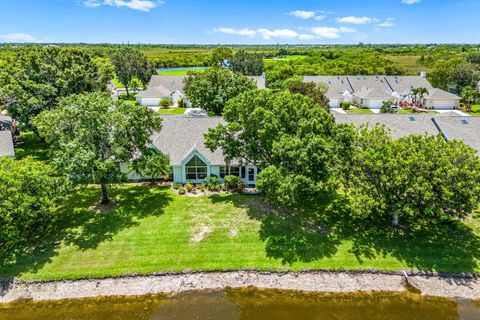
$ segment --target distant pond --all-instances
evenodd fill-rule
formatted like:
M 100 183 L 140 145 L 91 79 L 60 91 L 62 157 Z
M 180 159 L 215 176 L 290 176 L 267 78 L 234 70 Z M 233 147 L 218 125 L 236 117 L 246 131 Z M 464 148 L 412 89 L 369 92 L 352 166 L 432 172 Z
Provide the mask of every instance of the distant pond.
M 175 295 L 158 295 L 134 297 L 117 297 L 47 302 L 39 302 L 23 301 L 8 305 L 0 305 L 0 320 L 46 319 L 53 320 L 160 320 L 166 319 L 171 320 L 216 319 L 241 320 L 325 320 L 330 319 L 353 320 L 405 320 L 409 319 L 422 320 L 461 320 L 480 319 L 480 304 L 469 301 L 457 301 L 449 299 L 426 297 L 409 293 L 378 293 L 326 294 L 247 288 L 249 289 L 232 289 L 188 292 Z

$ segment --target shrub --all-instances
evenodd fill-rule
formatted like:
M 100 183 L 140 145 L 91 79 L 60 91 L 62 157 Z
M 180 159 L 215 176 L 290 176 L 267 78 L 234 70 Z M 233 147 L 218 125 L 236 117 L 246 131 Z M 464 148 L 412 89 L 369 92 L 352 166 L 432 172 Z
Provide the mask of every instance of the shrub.
M 206 186 L 203 184 L 201 184 L 198 188 L 201 192 L 205 192 L 206 190 Z
M 184 187 L 188 192 L 192 192 L 195 188 L 195 185 L 191 183 L 186 183 Z
M 388 101 L 384 101 L 382 107 L 380 108 L 380 112 L 383 113 L 393 113 L 396 111 L 391 107 L 392 103 L 393 102 Z
M 186 191 L 184 187 L 179 187 L 178 192 L 178 194 L 183 195 L 187 192 Z
M 229 190 L 235 191 L 239 189 L 238 188 L 239 183 L 243 183 L 243 182 L 240 177 L 231 175 L 227 175 L 226 177 L 225 175 L 224 181 L 226 188 Z
M 351 103 L 349 102 L 342 102 L 341 104 L 341 108 L 344 110 L 349 110 L 351 106 Z
M 178 99 L 177 103 L 178 107 L 179 107 L 183 108 L 184 106 L 184 100 L 185 99 L 181 98 L 179 99 Z
M 164 107 L 169 107 L 173 105 L 172 101 L 169 98 L 165 97 L 161 99 L 159 103 L 159 106 Z
M 173 185 L 173 189 L 178 190 L 182 187 L 179 183 L 174 183 Z
M 222 183 L 222 180 L 219 178 L 213 175 L 209 176 L 211 177 L 206 178 L 204 182 L 205 186 L 209 187 L 210 188 L 211 186 L 216 187 L 217 185 Z

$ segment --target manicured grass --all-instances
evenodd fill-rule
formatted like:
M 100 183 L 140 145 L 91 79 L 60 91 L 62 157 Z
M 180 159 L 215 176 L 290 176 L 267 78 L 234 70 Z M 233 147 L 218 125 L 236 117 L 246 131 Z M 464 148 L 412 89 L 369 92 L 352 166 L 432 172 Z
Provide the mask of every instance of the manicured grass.
M 430 110 L 419 112 L 414 112 L 411 110 L 399 110 L 398 113 L 401 114 L 439 114 L 439 112 L 438 111 Z
M 209 68 L 201 69 L 193 69 L 195 70 L 181 69 L 181 68 L 177 70 L 170 70 L 157 72 L 158 75 L 169 76 L 185 76 L 192 72 L 195 73 L 200 73 L 208 69 Z
M 345 110 L 347 114 L 373 114 L 373 113 L 370 109 L 358 108 L 350 108 L 352 109 Z
M 158 112 L 158 113 L 163 114 L 184 114 L 186 110 L 185 108 L 180 108 L 176 107 L 178 108 L 163 109 L 159 109 Z
M 471 110 L 473 112 L 469 113 L 469 114 L 473 116 L 480 116 L 480 105 L 472 105 Z
M 189 197 L 176 195 L 169 189 L 148 185 L 120 185 L 110 190 L 113 204 L 109 209 L 97 212 L 93 208 L 101 196 L 97 187 L 84 187 L 72 195 L 68 206 L 63 211 L 62 227 L 52 242 L 52 246 L 18 259 L 17 264 L 1 269 L 0 275 L 16 277 L 26 280 L 50 280 L 116 276 L 130 274 L 145 274 L 162 271 L 253 269 L 264 270 L 345 269 L 374 269 L 391 270 L 414 269 L 445 271 L 479 271 L 480 241 L 478 235 L 471 228 L 479 232 L 479 219 L 474 217 L 469 218 L 467 225 L 462 223 L 437 227 L 431 226 L 426 230 L 412 234 L 386 233 L 383 228 L 363 230 L 357 225 L 347 228 L 340 228 L 338 222 L 321 217 L 341 216 L 345 206 L 341 203 L 318 210 L 318 216 L 278 212 L 268 208 L 258 196 L 224 195 L 213 195 L 206 197 Z M 63 243 L 58 247 L 53 244 L 56 239 Z

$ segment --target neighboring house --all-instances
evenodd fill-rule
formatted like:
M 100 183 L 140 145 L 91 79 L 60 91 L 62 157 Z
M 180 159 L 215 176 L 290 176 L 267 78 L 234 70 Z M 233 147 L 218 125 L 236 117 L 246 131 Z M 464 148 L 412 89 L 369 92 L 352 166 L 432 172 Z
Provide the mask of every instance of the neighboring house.
M 436 88 L 429 90 L 428 94 L 423 97 L 422 104 L 431 109 L 458 109 L 460 106 L 460 102 L 462 98 L 454 94 L 440 89 Z
M 183 92 L 184 88 L 184 84 L 185 76 L 163 76 L 153 75 L 148 86 L 147 90 L 139 93 L 135 96 L 136 99 L 139 104 L 145 106 L 158 106 L 160 101 L 164 98 L 169 98 L 174 104 L 181 98 L 186 98 Z
M 164 98 L 170 99 L 173 103 L 177 103 L 180 98 L 185 99 L 186 97 L 184 93 L 185 80 L 187 76 L 163 76 L 153 75 L 146 91 L 138 93 L 135 97 L 138 103 L 144 106 L 158 106 L 160 101 Z M 252 76 L 248 77 L 254 81 L 259 89 L 265 89 L 265 76 Z M 187 101 L 187 106 L 191 108 L 191 106 Z
M 368 124 L 373 125 L 378 124 L 385 125 L 390 131 L 391 137 L 398 138 L 412 134 L 422 134 L 435 135 L 442 134 L 446 140 L 462 140 L 468 145 L 476 150 L 479 157 L 480 155 L 480 126 L 480 117 L 468 117 L 445 115 L 434 116 L 430 115 L 414 114 L 410 115 L 392 114 L 353 115 L 334 113 L 334 116 L 337 123 L 351 123 L 357 126 Z
M 346 76 L 305 76 L 303 81 L 308 82 L 323 83 L 327 84 L 329 89 L 326 94 L 330 101 L 330 107 L 335 108 L 339 108 L 342 102 L 353 102 L 353 98 L 352 93 L 353 93 L 353 89 L 348 80 Z
M 14 148 L 13 137 L 11 129 L 12 127 L 12 119 L 6 116 L 0 115 L 0 157 L 8 157 L 13 159 L 15 155 Z
M 162 129 L 160 133 L 154 134 L 152 141 L 153 146 L 169 156 L 172 169 L 172 177 L 174 182 L 179 183 L 185 183 L 189 181 L 196 183 L 201 183 L 208 177 L 212 175 L 223 178 L 227 175 L 233 175 L 240 176 L 246 185 L 255 185 L 258 170 L 255 165 L 241 164 L 237 161 L 227 164 L 225 161 L 222 150 L 218 148 L 214 153 L 205 147 L 205 143 L 204 134 L 207 133 L 209 128 L 213 128 L 225 121 L 220 117 L 190 117 L 182 115 L 169 115 L 163 117 Z M 141 180 L 148 179 L 148 177 L 141 177 L 134 173 L 129 173 L 128 178 L 131 180 Z
M 411 89 L 423 87 L 428 90 L 429 94 L 424 96 L 422 102 L 425 106 L 431 109 L 456 109 L 459 107 L 461 98 L 455 95 L 440 89 L 433 88 L 426 78 L 419 76 L 378 76 L 308 76 L 304 77 L 304 81 L 309 82 L 322 82 L 328 85 L 329 89 L 326 95 L 330 100 L 330 107 L 334 108 L 339 107 L 342 102 L 354 102 L 364 107 L 372 109 L 377 109 L 381 107 L 384 101 L 398 102 L 407 101 L 412 102 Z

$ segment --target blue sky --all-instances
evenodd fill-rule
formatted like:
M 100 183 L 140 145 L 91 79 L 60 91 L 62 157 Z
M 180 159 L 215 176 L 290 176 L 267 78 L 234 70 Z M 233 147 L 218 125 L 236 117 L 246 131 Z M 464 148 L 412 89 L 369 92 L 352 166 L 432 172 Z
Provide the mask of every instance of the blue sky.
M 480 31 L 479 24 L 480 0 L 336 0 L 312 1 L 304 0 L 286 1 L 264 0 L 225 0 L 219 1 L 205 0 L 0 0 L 2 11 L 0 21 L 0 42 L 87 42 L 91 43 L 110 42 L 118 43 L 225 44 L 257 44 L 296 43 L 313 44 L 400 43 L 480 43 Z

